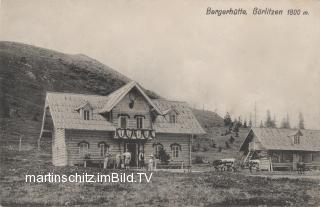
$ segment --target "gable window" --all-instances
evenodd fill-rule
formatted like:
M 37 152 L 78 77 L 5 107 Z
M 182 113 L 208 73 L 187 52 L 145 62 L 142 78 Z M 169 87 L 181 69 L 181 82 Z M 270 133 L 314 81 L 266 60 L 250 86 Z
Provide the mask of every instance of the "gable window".
M 176 123 L 176 115 L 174 114 L 170 114 L 169 117 L 169 122 L 172 123 Z
M 300 142 L 300 136 L 298 135 L 294 135 L 294 144 L 299 144 Z
M 120 116 L 119 119 L 119 127 L 122 128 L 127 128 L 127 117 L 125 116 Z
M 181 148 L 181 146 L 179 144 L 175 143 L 171 145 L 171 152 L 172 158 L 178 158 L 180 154 Z
M 90 110 L 83 110 L 83 119 L 86 120 L 90 120 Z
M 79 156 L 81 157 L 85 157 L 86 153 L 87 155 L 89 151 L 89 143 L 84 141 L 82 143 L 81 141 L 78 145 L 79 149 Z
M 105 157 L 106 154 L 109 153 L 109 147 L 105 142 L 101 142 L 99 143 L 98 144 L 99 152 L 101 157 Z
M 143 127 L 143 117 L 142 116 L 138 116 L 136 117 L 137 129 L 142 129 Z

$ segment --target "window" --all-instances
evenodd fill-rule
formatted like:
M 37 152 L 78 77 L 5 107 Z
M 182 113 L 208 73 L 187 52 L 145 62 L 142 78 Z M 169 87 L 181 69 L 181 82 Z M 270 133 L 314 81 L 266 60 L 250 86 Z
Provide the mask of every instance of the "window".
M 172 144 L 171 146 L 171 150 L 172 158 L 178 158 L 179 156 L 179 154 L 181 150 L 181 146 L 180 145 L 175 143 L 176 144 Z
M 90 111 L 88 110 L 83 110 L 83 116 L 84 120 L 90 120 Z
M 138 116 L 136 117 L 137 129 L 142 129 L 143 127 L 143 117 L 142 116 Z
M 103 157 L 108 153 L 109 153 L 109 146 L 104 142 L 100 142 L 99 144 L 98 142 L 99 153 L 100 151 L 100 156 Z
M 125 128 L 123 129 L 127 128 L 127 117 L 125 116 L 120 116 L 119 118 L 119 122 L 120 128 Z
M 176 123 L 176 115 L 175 114 L 171 114 L 170 116 L 169 114 L 169 122 L 172 123 Z
M 300 136 L 298 135 L 294 135 L 294 144 L 299 144 L 300 142 Z
M 81 141 L 78 145 L 79 149 L 79 156 L 81 157 L 85 157 L 86 153 L 87 155 L 89 151 L 89 143 L 84 141 L 82 143 Z
M 154 144 L 154 154 L 157 159 L 159 159 L 159 154 L 161 149 L 163 149 L 163 145 L 161 143 L 158 143 Z

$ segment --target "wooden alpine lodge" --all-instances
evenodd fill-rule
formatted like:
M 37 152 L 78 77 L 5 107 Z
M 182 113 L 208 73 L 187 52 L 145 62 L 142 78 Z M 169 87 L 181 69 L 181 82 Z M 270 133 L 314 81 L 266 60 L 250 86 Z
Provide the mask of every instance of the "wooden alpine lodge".
M 84 163 L 84 158 L 88 153 L 93 161 L 102 160 L 106 153 L 115 154 L 119 154 L 129 151 L 132 156 L 130 166 L 137 166 L 138 162 L 138 154 L 142 151 L 147 159 L 150 155 L 157 155 L 162 147 L 170 156 L 170 162 L 182 162 L 187 165 L 191 165 L 191 144 L 193 137 L 205 133 L 189 107 L 185 102 L 171 101 L 163 99 L 150 99 L 138 83 L 132 81 L 107 96 L 90 95 L 67 93 L 47 92 L 45 103 L 42 126 L 38 144 L 40 144 L 41 138 L 48 136 L 52 138 L 52 163 L 56 166 L 72 166 Z
M 252 160 L 258 160 L 260 163 L 260 168 L 263 170 L 297 170 L 297 162 L 303 162 L 309 169 L 320 169 L 320 130 L 308 130 L 288 129 L 266 128 L 252 128 L 249 132 L 240 148 L 242 156 L 241 163 L 245 165 Z

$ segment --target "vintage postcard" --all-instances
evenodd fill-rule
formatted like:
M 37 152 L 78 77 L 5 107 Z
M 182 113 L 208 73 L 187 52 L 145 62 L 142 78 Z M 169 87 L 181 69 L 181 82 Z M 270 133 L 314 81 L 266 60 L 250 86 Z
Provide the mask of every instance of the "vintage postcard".
M 258 0 L 169 0 L 0 0 L 0 206 L 211 206 L 320 206 L 320 0 L 315 0 Z

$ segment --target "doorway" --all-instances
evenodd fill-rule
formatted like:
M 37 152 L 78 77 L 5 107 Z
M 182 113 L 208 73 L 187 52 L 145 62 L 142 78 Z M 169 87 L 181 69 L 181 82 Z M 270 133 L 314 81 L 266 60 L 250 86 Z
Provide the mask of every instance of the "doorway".
M 130 166 L 132 167 L 136 167 L 137 165 L 137 160 L 138 162 L 137 157 L 138 157 L 137 148 L 137 144 L 135 143 L 126 143 L 126 145 L 127 151 L 131 153 L 131 157 Z

